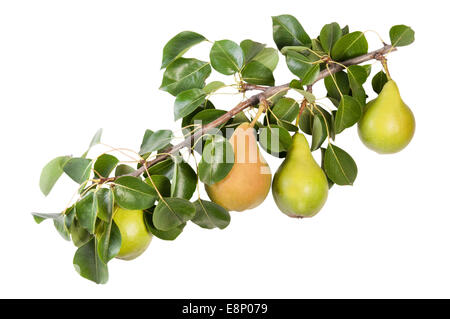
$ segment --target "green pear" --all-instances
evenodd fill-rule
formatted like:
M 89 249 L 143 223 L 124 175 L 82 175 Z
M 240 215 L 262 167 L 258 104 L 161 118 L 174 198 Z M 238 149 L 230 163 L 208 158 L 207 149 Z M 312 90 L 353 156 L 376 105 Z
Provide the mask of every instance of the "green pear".
M 415 127 L 415 119 L 413 114 L 409 107 L 403 102 L 396 84 L 393 80 L 389 80 L 384 86 L 378 97 L 367 104 L 365 108 L 361 119 L 358 124 L 358 132 L 361 140 L 367 147 L 381 154 L 389 154 L 398 152 L 405 148 L 413 138 Z
M 142 254 L 146 250 L 150 243 L 153 235 L 147 230 L 144 220 L 144 212 L 141 210 L 127 210 L 117 206 L 113 218 L 120 231 L 122 240 L 120 250 L 116 258 L 127 260 L 131 260 L 136 258 Z
M 310 147 L 304 135 L 297 132 L 293 137 L 292 145 L 288 151 L 287 156 L 275 174 L 273 181 L 272 190 L 274 199 L 277 205 L 282 212 L 291 217 L 311 217 L 317 214 L 324 205 L 328 195 L 328 184 L 326 176 L 311 154 Z

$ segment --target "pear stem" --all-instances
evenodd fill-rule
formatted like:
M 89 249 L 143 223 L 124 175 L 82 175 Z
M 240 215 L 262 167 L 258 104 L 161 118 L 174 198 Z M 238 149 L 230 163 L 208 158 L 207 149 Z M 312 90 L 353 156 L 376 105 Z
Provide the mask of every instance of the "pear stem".
M 264 97 L 263 99 L 261 99 L 259 108 L 258 109 L 257 113 L 250 124 L 250 127 L 253 128 L 258 120 L 259 118 L 262 114 L 264 112 L 268 109 L 269 106 L 267 101 Z
M 150 167 L 166 159 L 170 156 L 178 152 L 185 147 L 190 147 L 199 138 L 209 130 L 229 121 L 233 117 L 247 108 L 253 106 L 258 105 L 261 101 L 269 99 L 279 93 L 289 90 L 290 86 L 290 82 L 282 85 L 270 87 L 254 86 L 249 85 L 248 90 L 254 89 L 263 91 L 241 102 L 229 111 L 215 120 L 203 126 L 193 134 L 189 136 L 182 142 L 165 150 L 164 149 L 164 154 L 158 154 L 154 159 L 144 162 L 140 168 L 129 174 L 125 174 L 128 176 L 140 176 Z M 398 50 L 391 45 L 384 45 L 382 48 L 368 53 L 342 62 L 338 64 L 334 64 L 327 69 L 321 71 L 313 83 L 307 88 L 311 89 L 314 84 L 330 75 L 341 71 L 346 67 L 363 63 L 374 59 L 378 59 L 386 54 Z M 112 182 L 120 176 L 109 178 L 107 182 Z
M 390 73 L 388 67 L 387 60 L 383 55 L 383 57 L 381 61 L 381 62 L 386 73 L 387 78 L 388 80 L 392 80 L 391 75 L 390 77 Z
M 307 100 L 305 99 L 304 98 L 301 104 L 301 107 L 300 107 L 298 115 L 297 115 L 295 124 L 298 128 L 299 124 L 300 118 L 305 109 L 307 105 Z M 307 87 L 307 91 L 310 93 L 312 93 L 312 85 L 308 85 Z

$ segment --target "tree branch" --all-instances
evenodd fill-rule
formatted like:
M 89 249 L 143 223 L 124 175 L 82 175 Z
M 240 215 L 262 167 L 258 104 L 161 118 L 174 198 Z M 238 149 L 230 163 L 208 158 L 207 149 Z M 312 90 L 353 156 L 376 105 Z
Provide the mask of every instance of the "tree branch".
M 254 95 L 236 106 L 225 114 L 215 120 L 204 126 L 182 142 L 174 146 L 167 150 L 165 150 L 163 154 L 150 161 L 146 161 L 139 169 L 129 175 L 137 177 L 144 173 L 148 168 L 166 159 L 171 155 L 173 155 L 185 147 L 191 147 L 191 145 L 207 131 L 220 125 L 225 123 L 237 114 L 249 107 L 257 105 L 263 99 L 267 99 L 281 92 L 289 90 L 289 83 L 272 87 L 267 87 L 248 85 L 248 89 L 256 89 L 263 90 L 261 93 Z M 343 70 L 345 66 L 357 65 L 374 59 L 378 59 L 382 56 L 393 51 L 398 50 L 390 45 L 385 45 L 384 47 L 366 54 L 344 61 L 339 64 L 332 63 L 328 69 L 320 72 L 317 78 L 307 89 L 311 91 L 312 85 L 332 74 L 336 73 Z

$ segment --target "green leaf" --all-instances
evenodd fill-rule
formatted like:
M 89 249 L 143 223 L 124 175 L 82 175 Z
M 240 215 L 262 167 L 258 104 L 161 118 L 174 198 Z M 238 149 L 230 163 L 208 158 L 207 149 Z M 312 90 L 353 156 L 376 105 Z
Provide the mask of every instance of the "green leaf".
M 326 150 L 325 148 L 321 148 L 321 167 L 325 174 L 327 178 L 328 184 L 328 188 L 331 189 L 334 184 L 334 183 L 326 174 L 326 172 L 324 168 L 324 164 L 325 158 Z
M 200 180 L 204 183 L 210 185 L 220 181 L 227 176 L 229 172 L 232 168 L 234 163 L 234 153 L 233 148 L 227 139 L 218 135 L 212 135 L 206 140 L 203 152 L 202 153 L 202 158 L 198 166 L 198 172 Z
M 333 110 L 330 115 L 328 112 L 325 115 L 327 121 L 329 133 L 329 137 L 334 141 L 335 139 L 336 131 L 335 124 L 335 120 L 337 112 L 337 110 Z
M 259 134 L 259 142 L 262 148 L 268 153 L 272 155 L 280 153 L 288 150 L 292 142 L 292 138 L 288 131 L 284 128 L 276 125 L 272 125 L 269 127 L 264 127 L 260 129 Z
M 82 155 L 82 158 L 85 158 L 92 147 L 100 143 L 101 142 L 101 138 L 103 130 L 104 129 L 99 129 L 95 134 L 91 140 L 88 150 Z
M 170 196 L 172 197 L 183 198 L 189 200 L 192 196 L 195 191 L 197 183 L 197 177 L 196 173 L 189 164 L 185 163 L 186 162 L 182 162 L 174 165 L 173 182 L 171 187 Z
M 337 99 L 330 96 L 327 96 L 328 98 L 332 103 L 335 107 L 338 107 L 340 102 L 340 98 Z
M 255 56 L 252 60 L 260 63 L 266 67 L 273 72 L 278 64 L 279 60 L 279 58 L 277 50 L 273 48 L 265 48 Z
M 350 87 L 352 91 L 352 95 L 360 104 L 361 109 L 366 103 L 366 93 L 363 87 L 363 85 L 367 79 L 368 75 L 366 69 L 363 67 L 358 65 L 348 66 L 347 70 L 349 81 Z
M 409 45 L 414 42 L 415 38 L 415 33 L 412 29 L 411 27 L 404 25 L 396 25 L 391 28 L 389 33 L 392 46 L 397 47 L 405 46 Z
M 314 119 L 315 115 L 317 115 L 321 117 L 325 117 L 329 132 L 330 131 L 332 130 L 331 125 L 332 121 L 332 117 L 331 114 L 321 107 L 316 105 L 315 107 L 311 109 L 312 108 L 307 107 L 301 115 L 299 123 L 300 128 L 305 134 L 312 135 L 313 128 L 314 124 Z
M 47 164 L 46 165 L 41 172 L 39 184 L 41 191 L 46 197 L 50 192 L 57 181 L 63 173 L 63 168 L 67 162 L 70 158 L 70 156 L 61 156 L 54 159 Z
M 228 211 L 222 207 L 212 202 L 200 199 L 194 202 L 195 210 L 196 212 L 194 217 L 192 218 L 192 222 L 203 228 L 210 229 L 216 228 L 223 229 L 229 225 L 231 217 Z
M 279 50 L 286 46 L 300 46 L 311 47 L 311 40 L 310 38 L 296 18 L 290 15 L 281 15 L 272 17 L 273 27 L 273 38 Z
M 214 81 L 209 83 L 202 89 L 205 94 L 210 94 L 226 86 L 226 84 L 220 81 Z
M 340 102 L 336 116 L 335 121 L 335 125 L 336 133 L 341 133 L 345 129 L 350 127 L 357 123 L 361 117 L 362 114 L 360 105 L 356 99 L 350 96 L 344 95 Z
M 163 49 L 163 55 L 161 69 L 166 67 L 173 61 L 180 57 L 192 47 L 197 44 L 207 39 L 205 37 L 197 33 L 189 31 L 183 31 L 178 34 L 171 39 L 166 44 Z
M 181 225 L 187 221 L 193 218 L 195 214 L 195 208 L 193 204 L 186 199 L 176 198 L 167 198 L 167 197 L 160 200 L 153 213 L 153 220 L 154 226 L 158 229 L 163 231 L 167 231 L 175 228 Z
M 288 93 L 289 89 L 284 89 L 286 90 L 281 90 L 276 93 L 271 95 L 272 96 L 267 97 L 268 102 L 272 103 L 270 104 L 274 104 L 276 103 L 283 97 Z
M 328 24 L 323 27 L 320 33 L 320 40 L 321 46 L 325 49 L 327 53 L 330 53 L 334 45 L 342 36 L 342 31 L 338 23 L 334 22 L 329 24 Z
M 95 195 L 93 191 L 86 194 L 83 198 L 76 203 L 76 215 L 81 226 L 86 229 L 89 233 L 93 234 L 95 229 L 95 224 L 97 216 L 97 205 Z
M 106 222 L 109 222 L 112 217 L 114 205 L 114 201 L 113 192 L 108 188 L 99 188 L 95 193 L 95 199 L 97 206 L 97 216 L 102 220 Z
M 58 214 L 33 213 L 32 213 L 34 220 L 39 224 L 43 221 L 47 219 L 52 219 L 55 227 L 60 235 L 66 240 L 70 241 L 70 234 L 68 228 L 68 223 L 66 223 L 66 217 L 68 216 L 62 213 Z
M 98 253 L 99 257 L 103 263 L 107 264 L 110 260 L 117 256 L 120 250 L 122 242 L 121 234 L 119 229 L 115 222 L 111 219 L 106 226 L 99 240 L 98 245 Z
M 262 85 L 266 85 L 273 86 L 275 82 L 272 71 L 261 63 L 257 61 L 252 61 L 243 68 L 242 72 L 242 76 L 244 81 L 251 84 Z
M 119 161 L 115 156 L 108 154 L 103 154 L 99 156 L 95 162 L 94 167 L 94 174 L 96 178 L 103 177 L 105 178 L 109 176 L 119 162 Z
M 172 131 L 168 130 L 159 130 L 151 134 L 147 134 L 147 132 L 146 131 L 147 139 L 144 135 L 144 140 L 141 146 L 141 148 L 139 154 L 142 155 L 150 153 L 159 150 L 164 149 L 169 145 L 172 138 L 173 138 L 173 134 Z
M 365 64 L 367 65 L 362 65 L 362 66 L 365 70 L 367 74 L 366 77 L 366 81 L 367 79 L 370 75 L 371 74 L 372 66 L 369 64 Z
M 191 123 L 196 124 L 205 125 L 215 120 L 223 115 L 227 113 L 227 112 L 223 110 L 213 109 L 205 109 L 196 114 L 192 119 Z M 226 124 L 224 122 L 222 125 L 218 126 L 219 128 L 224 125 Z
M 296 79 L 294 79 L 289 83 L 289 87 L 297 90 L 304 90 L 304 88 L 300 81 Z
M 290 71 L 301 79 L 301 84 L 306 85 L 312 84 L 315 80 L 319 74 L 320 70 L 320 65 L 313 62 L 317 60 L 317 57 L 310 55 L 308 57 L 302 54 L 292 51 L 288 51 L 286 58 L 286 62 L 288 67 Z
M 356 65 L 352 65 L 347 68 L 347 71 L 350 82 L 353 80 L 354 82 L 359 84 L 361 85 L 365 83 L 369 75 L 369 74 L 364 66 Z M 351 87 L 351 82 L 350 85 Z
M 194 88 L 194 89 L 187 90 L 178 94 L 176 97 L 174 105 L 174 119 L 175 121 L 190 114 L 199 106 L 205 101 L 206 95 L 201 89 Z
M 289 122 L 282 120 L 278 120 L 280 121 L 276 121 L 276 125 L 277 125 L 284 128 L 289 131 L 293 132 L 297 132 L 298 131 L 298 127 L 295 125 Z
M 72 158 L 67 161 L 63 168 L 64 172 L 76 182 L 80 184 L 84 183 L 89 178 L 92 166 L 92 160 L 83 158 Z
M 155 188 L 154 185 L 155 185 L 161 195 L 165 197 L 170 195 L 171 189 L 171 185 L 170 181 L 166 176 L 162 175 L 151 175 L 151 181 L 149 177 L 145 178 L 145 182 L 153 188 Z
M 325 55 L 327 54 L 321 44 L 319 39 L 312 39 L 312 47 L 313 51 L 320 55 Z
M 339 185 L 352 185 L 356 178 L 357 174 L 357 168 L 356 164 L 350 155 L 343 150 L 336 146 L 330 143 L 325 153 L 324 166 L 327 176 L 335 183 Z
M 145 224 L 146 224 L 148 230 L 155 236 L 163 240 L 167 240 L 171 241 L 176 239 L 182 232 L 184 228 L 186 225 L 186 223 L 182 223 L 182 224 L 174 228 L 167 231 L 163 231 L 156 228 L 153 223 L 153 213 L 146 212 L 144 215 Z
M 116 167 L 115 174 L 114 174 L 116 177 L 130 174 L 134 172 L 135 170 L 134 168 L 128 165 L 124 164 L 121 164 Z
M 97 246 L 98 244 L 97 239 L 93 238 L 88 242 L 82 246 L 76 251 L 73 261 L 74 266 L 76 270 L 81 276 L 98 284 L 105 284 L 108 280 L 108 270 L 106 264 L 99 258 Z
M 243 111 L 240 112 L 234 116 L 230 124 L 226 125 L 226 127 L 236 127 L 239 125 L 243 123 L 250 122 L 250 121 L 247 117 Z
M 356 57 L 364 54 L 368 52 L 368 43 L 363 33 L 359 31 L 357 31 L 348 34 L 340 38 L 335 44 L 332 49 L 331 54 L 332 58 L 337 61 L 342 61 Z
M 70 234 L 65 221 L 66 216 L 63 214 L 59 214 L 59 215 L 57 218 L 53 219 L 54 226 L 57 230 L 58 232 L 65 240 L 70 241 Z
M 316 97 L 311 93 L 307 91 L 301 89 L 293 88 L 296 92 L 300 93 L 309 103 L 314 103 L 316 99 Z
M 372 87 L 374 91 L 379 95 L 387 81 L 388 81 L 386 74 L 382 71 L 381 71 L 375 75 L 372 80 Z
M 349 27 L 347 24 L 346 26 L 342 28 L 342 35 L 346 35 L 349 34 Z
M 132 210 L 136 210 L 145 209 L 151 207 L 154 203 L 157 198 L 157 195 L 153 187 L 150 186 L 137 177 L 128 176 L 124 176 L 118 178 L 115 182 L 114 193 L 117 204 L 123 208 Z
M 43 221 L 47 219 L 55 219 L 59 217 L 61 215 L 59 214 L 49 214 L 33 212 L 34 213 L 31 213 L 36 223 L 39 224 Z
M 328 96 L 340 101 L 341 97 L 341 92 L 342 94 L 343 95 L 348 95 L 350 92 L 350 86 L 348 76 L 345 72 L 341 71 L 333 75 L 328 76 L 324 79 L 324 83 L 327 90 Z M 337 82 L 337 87 L 336 85 Z
M 75 218 L 76 212 L 75 205 L 72 205 L 72 206 L 66 209 L 63 213 L 65 215 L 64 222 L 67 229 L 68 230 L 69 230 Z
M 244 64 L 246 64 L 250 61 L 259 53 L 265 48 L 265 44 L 264 44 L 248 39 L 244 40 L 240 43 L 240 46 L 244 54 Z
M 293 99 L 291 98 L 281 98 L 274 106 L 272 109 L 272 112 L 269 112 L 269 118 L 271 122 L 271 123 L 276 121 L 276 117 L 279 120 L 283 120 L 288 122 L 292 122 L 297 116 L 299 112 L 299 106 L 297 102 Z
M 230 75 L 240 71 L 244 63 L 244 53 L 240 46 L 234 42 L 229 40 L 222 40 L 218 41 L 215 41 L 211 49 L 210 54 L 210 59 L 212 67 L 217 71 L 221 73 L 226 75 Z
M 280 52 L 284 55 L 285 55 L 290 51 L 292 51 L 304 54 L 309 54 L 311 50 L 309 47 L 301 46 L 286 46 L 282 48 Z
M 205 84 L 205 80 L 211 74 L 211 68 L 209 63 L 195 59 L 178 58 L 170 64 L 164 72 L 163 79 L 160 89 L 166 91 L 175 96 L 184 91 L 194 88 L 203 88 Z
M 90 143 L 89 148 L 91 148 L 96 145 L 100 143 L 101 142 L 101 138 L 103 130 L 104 129 L 99 129 L 95 134 L 92 139 Z
M 74 244 L 77 248 L 82 246 L 90 240 L 90 239 L 94 237 L 84 228 L 80 225 L 77 219 L 74 219 L 72 224 L 71 225 L 69 230 Z
M 149 174 L 154 175 L 164 175 L 170 178 L 172 176 L 173 166 L 173 159 L 169 158 L 156 164 L 151 166 L 148 170 Z
M 190 125 L 194 122 L 192 121 L 194 116 L 200 112 L 206 109 L 215 109 L 214 105 L 213 104 L 210 100 L 206 100 L 206 101 L 190 114 L 186 116 L 182 119 L 181 126 L 183 134 L 187 136 L 190 133 L 194 130 L 194 127 Z
M 314 151 L 318 149 L 323 143 L 326 140 L 327 136 L 327 128 L 326 126 L 325 119 L 321 116 L 317 114 L 314 117 L 312 129 L 312 134 L 311 151 Z
M 146 154 L 145 149 L 149 139 L 152 136 L 154 132 L 151 130 L 147 129 L 144 134 L 143 139 L 141 143 L 139 154 L 141 155 L 145 155 Z

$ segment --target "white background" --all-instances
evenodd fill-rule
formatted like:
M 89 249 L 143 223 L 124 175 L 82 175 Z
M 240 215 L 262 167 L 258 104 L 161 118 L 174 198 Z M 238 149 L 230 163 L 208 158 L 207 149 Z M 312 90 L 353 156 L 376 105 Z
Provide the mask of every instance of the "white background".
M 450 237 L 448 124 L 450 112 L 448 101 L 448 17 L 442 1 L 399 1 L 229 1 L 16 1 L 0 1 L 0 98 L 1 122 L 0 297 L 172 298 L 229 297 L 315 298 L 320 297 L 450 297 Z M 270 195 L 260 207 L 241 213 L 232 213 L 232 221 L 228 229 L 207 231 L 191 224 L 175 242 L 166 242 L 155 238 L 144 255 L 133 262 L 115 260 L 110 263 L 110 279 L 108 285 L 97 285 L 80 277 L 71 265 L 75 247 L 61 239 L 49 221 L 36 225 L 29 212 L 58 213 L 70 199 L 77 185 L 64 176 L 46 199 L 40 192 L 38 182 L 41 169 L 50 159 L 60 155 L 81 155 L 98 127 L 104 128 L 103 141 L 114 146 L 138 149 L 145 129 L 179 128 L 173 121 L 173 96 L 158 90 L 162 76 L 159 68 L 164 44 L 181 30 L 198 31 L 211 40 L 231 39 L 237 42 L 249 38 L 273 46 L 271 16 L 285 13 L 295 15 L 310 35 L 315 37 L 323 24 L 336 21 L 355 30 L 377 30 L 386 42 L 391 25 L 408 24 L 416 30 L 416 43 L 389 56 L 391 74 L 399 85 L 403 98 L 416 114 L 417 128 L 415 138 L 406 150 L 396 155 L 380 156 L 363 147 L 354 127 L 338 137 L 336 143 L 350 153 L 358 163 L 359 174 L 354 187 L 333 187 L 323 210 L 313 219 L 293 220 L 279 212 Z M 276 79 L 280 85 L 293 79 L 281 57 Z M 241 98 L 217 97 L 213 102 L 220 108 L 229 109 Z M 206 59 L 210 45 L 205 43 L 187 54 Z M 371 50 L 381 46 L 375 33 L 367 33 Z M 266 155 L 273 172 L 282 161 Z M 317 84 L 316 94 L 322 97 L 323 91 Z M 374 98 L 369 84 L 366 91 Z M 221 78 L 214 72 L 210 79 Z M 373 75 L 380 69 L 374 64 Z

